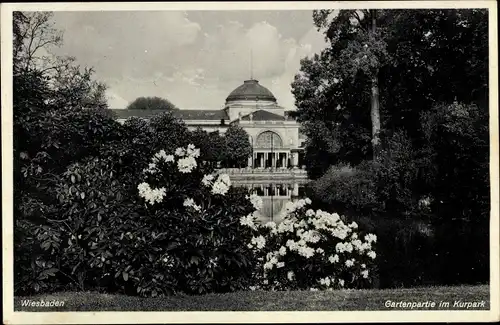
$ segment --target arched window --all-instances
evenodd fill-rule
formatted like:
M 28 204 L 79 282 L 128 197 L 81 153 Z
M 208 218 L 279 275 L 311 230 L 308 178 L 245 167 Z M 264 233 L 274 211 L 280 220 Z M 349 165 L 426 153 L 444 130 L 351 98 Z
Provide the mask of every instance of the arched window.
M 276 133 L 272 131 L 265 131 L 260 134 L 257 138 L 255 147 L 258 148 L 282 148 L 283 146 L 282 140 L 280 136 Z

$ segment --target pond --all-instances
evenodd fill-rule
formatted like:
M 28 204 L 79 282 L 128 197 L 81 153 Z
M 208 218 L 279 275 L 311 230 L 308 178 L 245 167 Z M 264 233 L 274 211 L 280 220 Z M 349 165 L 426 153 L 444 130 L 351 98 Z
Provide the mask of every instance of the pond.
M 305 197 L 305 182 L 292 180 L 290 181 L 273 181 L 264 180 L 260 181 L 233 182 L 234 186 L 248 188 L 253 193 L 257 194 L 262 198 L 263 204 L 260 214 L 259 222 L 264 223 L 271 221 L 278 223 L 282 221 L 286 205 L 289 202 L 293 202 Z

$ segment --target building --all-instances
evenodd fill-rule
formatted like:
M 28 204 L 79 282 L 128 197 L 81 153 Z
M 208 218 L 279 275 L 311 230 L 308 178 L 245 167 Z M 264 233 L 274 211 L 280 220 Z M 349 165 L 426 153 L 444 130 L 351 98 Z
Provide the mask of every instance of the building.
M 249 135 L 249 140 L 253 147 L 253 156 L 248 158 L 248 167 L 255 168 L 297 168 L 302 166 L 303 156 L 304 138 L 299 131 L 300 125 L 287 113 L 283 107 L 279 106 L 275 97 L 268 89 L 259 84 L 258 80 L 250 79 L 232 91 L 227 97 L 223 108 L 219 110 L 178 110 L 173 113 L 185 122 L 189 129 L 193 130 L 199 127 L 208 132 L 218 131 L 223 134 L 231 124 L 239 124 Z M 118 109 L 114 110 L 120 122 L 132 116 L 146 118 L 163 111 L 155 110 L 129 110 Z

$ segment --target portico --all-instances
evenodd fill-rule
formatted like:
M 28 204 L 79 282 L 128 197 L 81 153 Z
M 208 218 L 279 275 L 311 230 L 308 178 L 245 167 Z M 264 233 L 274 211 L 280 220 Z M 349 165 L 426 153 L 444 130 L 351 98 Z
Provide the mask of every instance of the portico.
M 253 151 L 253 166 L 251 163 L 248 167 L 261 168 L 287 168 L 290 166 L 289 159 L 289 151 L 277 151 L 272 152 L 266 151 Z

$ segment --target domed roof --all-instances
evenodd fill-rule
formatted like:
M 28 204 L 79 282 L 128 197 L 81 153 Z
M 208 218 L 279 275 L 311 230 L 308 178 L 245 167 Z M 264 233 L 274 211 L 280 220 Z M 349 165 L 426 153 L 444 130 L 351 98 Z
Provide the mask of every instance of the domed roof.
M 232 101 L 243 100 L 258 100 L 271 101 L 276 102 L 276 98 L 274 96 L 271 91 L 264 87 L 259 84 L 257 80 L 252 79 L 248 80 L 245 80 L 244 83 L 231 92 L 227 98 L 226 97 L 226 102 Z

